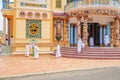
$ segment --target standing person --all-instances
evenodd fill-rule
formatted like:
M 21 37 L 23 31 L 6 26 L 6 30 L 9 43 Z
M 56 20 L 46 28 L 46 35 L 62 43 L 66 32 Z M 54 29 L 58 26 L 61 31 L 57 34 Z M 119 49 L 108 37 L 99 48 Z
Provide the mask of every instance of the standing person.
M 109 44 L 109 39 L 107 33 L 104 38 L 104 43 L 107 48 Z
M 91 48 L 92 47 L 94 46 L 94 40 L 92 36 L 91 36 L 89 40 L 89 44 Z
M 8 46 L 9 45 L 8 40 L 6 37 L 6 46 Z
M 12 45 L 14 40 L 13 41 L 13 36 L 11 36 L 10 41 L 10 45 Z
M 36 45 L 38 44 L 35 44 L 34 49 L 34 58 L 37 58 L 35 59 L 39 58 L 39 54 L 38 51 L 40 50 L 38 46 Z
M 26 43 L 25 55 L 27 58 L 29 55 L 29 45 L 30 44 Z
M 77 51 L 79 55 L 81 51 L 81 49 L 82 45 L 83 47 L 83 43 L 80 37 L 78 40 L 77 47 Z
M 56 48 L 56 58 L 57 58 L 61 57 L 60 46 L 60 44 L 58 44 Z

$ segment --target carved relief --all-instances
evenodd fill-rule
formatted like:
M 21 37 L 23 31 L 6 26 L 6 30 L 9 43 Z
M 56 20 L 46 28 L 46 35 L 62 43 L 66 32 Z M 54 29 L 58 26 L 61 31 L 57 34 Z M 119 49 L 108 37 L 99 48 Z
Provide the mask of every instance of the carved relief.
M 36 12 L 38 13 L 35 13 L 35 17 L 38 18 L 40 17 L 40 13 Z
M 85 46 L 88 46 L 88 40 L 87 42 L 88 38 L 88 27 L 87 22 L 88 16 L 84 16 L 84 21 L 83 34 L 83 40 L 85 44 Z
M 98 3 L 101 4 L 108 4 L 109 1 L 107 0 L 99 0 Z
M 34 17 L 33 16 L 32 12 L 28 12 L 27 16 L 28 14 L 28 17 L 32 18 L 30 17 Z
M 94 4 L 94 0 L 87 0 L 87 4 Z
M 120 0 L 116 0 L 119 2 L 120 4 Z

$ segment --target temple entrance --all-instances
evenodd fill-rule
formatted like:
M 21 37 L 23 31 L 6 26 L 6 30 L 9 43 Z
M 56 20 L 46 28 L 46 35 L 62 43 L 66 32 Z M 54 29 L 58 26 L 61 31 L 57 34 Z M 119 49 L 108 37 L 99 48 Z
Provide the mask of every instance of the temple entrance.
M 70 46 L 76 46 L 77 42 L 77 27 L 76 26 L 78 25 L 72 24 L 70 26 Z
M 99 23 L 88 23 L 88 34 L 89 32 L 88 39 L 88 45 L 89 43 L 90 36 L 91 37 L 95 38 L 94 39 L 94 46 L 100 46 L 100 28 Z

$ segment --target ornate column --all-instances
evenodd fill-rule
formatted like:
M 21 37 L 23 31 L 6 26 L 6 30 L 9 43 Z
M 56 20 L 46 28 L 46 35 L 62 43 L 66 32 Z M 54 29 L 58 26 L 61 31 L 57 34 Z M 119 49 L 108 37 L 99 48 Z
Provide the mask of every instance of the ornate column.
M 115 47 L 119 47 L 119 34 L 120 30 L 119 32 L 120 27 L 119 18 L 116 18 L 115 21 Z
M 77 34 L 78 38 L 81 37 L 81 24 L 80 26 L 81 21 L 81 17 L 77 17 L 77 32 L 78 36 Z
M 64 36 L 63 34 L 64 38 L 64 47 L 67 41 L 67 23 L 66 25 L 67 22 L 65 17 L 64 20 Z
M 111 45 L 110 43 L 111 47 L 114 47 L 114 34 L 115 36 L 114 31 L 115 31 L 114 28 L 115 23 L 113 22 L 111 22 L 111 37 L 110 35 L 111 39 L 111 42 L 110 40 Z
M 5 44 L 6 38 L 6 16 L 3 16 L 3 44 Z
M 88 47 L 88 26 L 87 22 L 88 16 L 86 16 L 88 15 L 84 16 L 84 20 L 83 31 L 83 41 L 86 47 L 87 45 Z

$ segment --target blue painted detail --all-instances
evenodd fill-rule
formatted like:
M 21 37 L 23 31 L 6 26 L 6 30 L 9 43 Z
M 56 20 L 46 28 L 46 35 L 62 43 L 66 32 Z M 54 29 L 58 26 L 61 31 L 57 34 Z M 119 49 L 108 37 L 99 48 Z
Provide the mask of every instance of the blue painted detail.
M 75 39 L 74 44 L 77 44 L 77 28 L 75 26 L 75 33 L 74 34 L 75 38 L 73 39 Z
M 102 27 L 100 27 L 100 44 L 102 44 Z
M 74 7 L 76 7 L 76 0 L 74 0 Z
M 75 26 L 71 26 L 70 29 L 70 44 L 76 44 L 77 42 L 77 28 Z
M 70 28 L 70 21 L 68 24 L 68 28 L 69 34 L 68 32 L 69 37 L 68 35 L 68 40 L 70 43 L 70 31 L 71 33 Z
M 94 0 L 95 5 L 98 5 L 98 0 Z
M 114 0 L 114 6 L 116 6 L 116 0 Z
M 73 44 L 73 27 L 71 25 L 70 29 L 71 27 L 70 39 L 70 43 Z
M 107 32 L 109 40 L 110 42 L 110 36 L 111 32 L 110 27 L 111 26 L 110 23 L 111 22 L 107 23 Z
M 105 37 L 106 31 L 106 26 L 104 29 L 104 36 L 102 36 Z M 104 42 L 104 38 L 103 38 L 103 42 Z
M 3 0 L 2 1 L 2 9 L 6 7 L 5 6 L 6 2 Z

